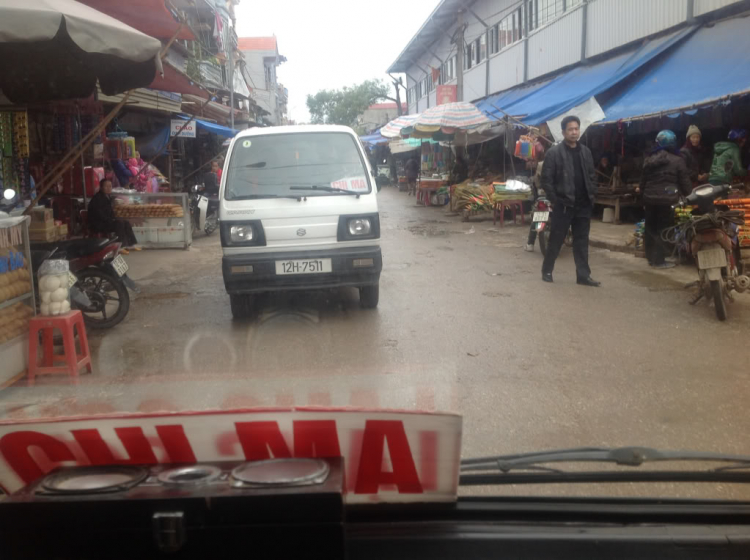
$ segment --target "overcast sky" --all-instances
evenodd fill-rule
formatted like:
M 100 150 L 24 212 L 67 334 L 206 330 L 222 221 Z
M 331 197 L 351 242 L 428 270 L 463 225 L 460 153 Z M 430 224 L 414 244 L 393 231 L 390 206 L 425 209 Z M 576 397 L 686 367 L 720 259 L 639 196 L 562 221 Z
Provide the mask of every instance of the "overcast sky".
M 439 0 L 269 0 L 262 2 L 244 0 L 236 7 L 237 33 L 240 37 L 276 35 L 280 53 L 289 59 L 278 68 L 278 79 L 289 91 L 289 118 L 305 123 L 309 118 L 305 102 L 307 94 L 314 94 L 321 89 L 339 88 L 373 78 L 389 78 L 385 72 L 437 5 Z

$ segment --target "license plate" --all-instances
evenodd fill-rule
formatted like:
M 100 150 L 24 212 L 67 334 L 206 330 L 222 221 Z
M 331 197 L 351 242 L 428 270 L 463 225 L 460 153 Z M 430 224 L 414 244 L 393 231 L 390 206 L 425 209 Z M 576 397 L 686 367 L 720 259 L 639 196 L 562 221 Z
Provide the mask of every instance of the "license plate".
M 533 217 L 533 222 L 547 222 L 549 219 L 549 212 L 534 212 Z
M 698 264 L 699 269 L 719 268 L 727 266 L 726 253 L 724 249 L 710 249 L 697 252 Z
M 129 268 L 126 262 L 122 256 L 118 255 L 112 262 L 113 267 L 118 276 L 123 276 L 127 272 Z
M 312 260 L 300 260 L 276 261 L 275 266 L 277 275 L 303 274 L 332 273 L 332 264 L 331 259 L 314 259 Z

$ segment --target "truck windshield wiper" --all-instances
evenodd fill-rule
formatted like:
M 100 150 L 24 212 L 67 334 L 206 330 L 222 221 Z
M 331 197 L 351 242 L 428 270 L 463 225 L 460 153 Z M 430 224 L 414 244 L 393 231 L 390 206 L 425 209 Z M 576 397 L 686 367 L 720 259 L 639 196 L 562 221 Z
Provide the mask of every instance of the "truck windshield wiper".
M 556 450 L 461 460 L 460 485 L 516 484 L 577 482 L 750 482 L 750 456 L 688 451 L 665 451 L 642 447 L 625 447 L 621 448 L 581 448 Z M 630 467 L 640 467 L 647 463 L 668 462 L 715 462 L 728 463 L 724 466 L 700 470 L 650 470 L 646 471 L 620 470 L 594 471 L 566 470 L 550 467 L 549 463 L 583 463 L 594 462 Z M 479 470 L 482 474 L 472 474 Z
M 242 200 L 263 199 L 276 198 L 283 198 L 294 199 L 299 201 L 303 198 L 301 196 L 289 195 L 265 194 L 250 194 L 246 195 L 242 195 L 236 196 L 226 199 L 231 201 Z
M 360 197 L 360 193 L 339 188 L 335 187 L 327 186 L 323 186 L 311 185 L 309 186 L 291 186 L 289 190 L 317 190 L 327 192 L 338 192 L 349 195 L 354 195 L 358 198 Z

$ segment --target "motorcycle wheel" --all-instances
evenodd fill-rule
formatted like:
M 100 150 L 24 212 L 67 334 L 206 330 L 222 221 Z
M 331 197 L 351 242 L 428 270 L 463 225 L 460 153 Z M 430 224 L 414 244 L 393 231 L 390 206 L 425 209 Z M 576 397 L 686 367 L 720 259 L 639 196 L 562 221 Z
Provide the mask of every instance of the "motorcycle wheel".
M 109 273 L 97 268 L 87 268 L 77 273 L 79 288 L 86 293 L 93 304 L 87 308 L 76 307 L 82 312 L 85 324 L 92 329 L 104 329 L 113 327 L 121 322 L 129 311 L 130 300 L 128 291 L 121 279 Z
M 206 223 L 204 229 L 206 236 L 210 236 L 218 227 L 218 213 L 214 211 L 206 217 Z
M 545 225 L 545 229 L 541 232 L 538 235 L 540 250 L 542 256 L 546 256 L 546 254 L 548 243 L 549 235 L 547 227 Z
M 727 316 L 726 303 L 723 292 L 722 281 L 718 280 L 711 280 L 710 285 L 717 317 L 721 321 L 726 320 Z

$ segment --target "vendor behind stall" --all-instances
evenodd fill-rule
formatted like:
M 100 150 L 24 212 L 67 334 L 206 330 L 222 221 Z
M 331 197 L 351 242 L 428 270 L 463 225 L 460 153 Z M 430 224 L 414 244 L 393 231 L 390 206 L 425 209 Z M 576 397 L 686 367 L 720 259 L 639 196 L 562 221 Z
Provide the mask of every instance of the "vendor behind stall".
M 611 157 L 606 152 L 600 156 L 598 164 L 596 168 L 596 179 L 598 183 L 603 184 L 609 184 L 609 183 L 614 172 L 614 168 Z
M 684 159 L 690 173 L 690 178 L 694 187 L 703 183 L 709 178 L 708 172 L 711 164 L 710 155 L 706 149 L 701 143 L 702 134 L 699 128 L 695 125 L 690 125 L 687 132 L 685 144 L 680 150 L 680 156 Z
M 114 233 L 126 249 L 124 251 L 127 255 L 127 248 L 131 248 L 135 250 L 140 250 L 130 222 L 115 217 L 112 198 L 112 180 L 104 178 L 100 182 L 100 186 L 99 190 L 91 199 L 89 203 L 87 220 L 89 229 L 94 233 L 109 234 Z
M 748 174 L 747 170 L 743 168 L 741 160 L 741 151 L 747 141 L 748 132 L 744 129 L 732 129 L 729 133 L 728 138 L 729 142 L 718 142 L 714 147 L 714 156 L 709 175 L 709 181 L 712 185 L 731 184 L 735 177 L 743 177 Z

